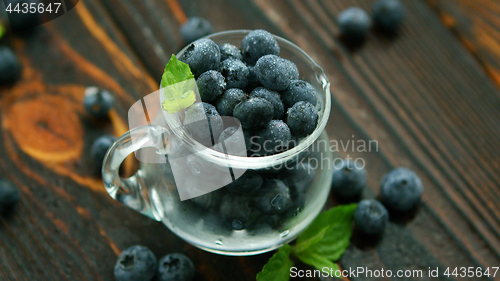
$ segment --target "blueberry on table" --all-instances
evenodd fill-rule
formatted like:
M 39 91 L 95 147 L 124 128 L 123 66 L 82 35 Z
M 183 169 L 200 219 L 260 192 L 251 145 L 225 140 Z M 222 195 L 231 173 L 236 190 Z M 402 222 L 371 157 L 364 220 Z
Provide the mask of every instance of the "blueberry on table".
M 23 9 L 22 7 L 27 5 L 27 7 L 38 7 L 41 1 L 37 0 L 5 0 L 5 5 L 6 9 L 10 4 L 10 6 L 13 12 L 9 14 L 9 21 L 13 31 L 15 32 L 22 31 L 26 31 L 37 26 L 41 24 L 41 19 L 39 13 L 34 13 L 14 12 L 17 5 Z
M 126 249 L 119 256 L 114 268 L 115 281 L 134 281 L 141 280 L 148 281 L 152 280 L 155 275 L 157 267 L 157 260 L 154 254 L 147 248 L 143 246 L 136 245 Z
M 272 90 L 279 91 L 285 90 L 289 86 L 291 82 L 296 76 L 296 67 L 295 70 L 288 60 L 282 58 L 275 55 L 267 55 L 260 58 L 255 65 L 254 71 L 259 82 L 265 87 Z
M 220 58 L 221 54 L 218 46 L 215 42 L 210 39 L 204 38 L 197 40 L 190 44 L 183 54 L 179 60 L 189 65 L 190 68 L 196 79 L 203 73 L 209 70 L 217 70 L 220 62 Z
M 223 121 L 217 110 L 213 105 L 203 102 L 194 104 L 187 109 L 185 114 L 184 125 L 185 127 L 194 139 L 204 145 L 209 147 L 216 144 L 217 139 L 224 129 Z
M 423 190 L 422 182 L 416 173 L 406 168 L 397 168 L 385 175 L 381 184 L 381 194 L 382 202 L 390 209 L 400 211 L 406 211 L 411 209 L 420 201 Z
M 350 41 L 360 41 L 364 39 L 369 31 L 371 26 L 371 20 L 368 14 L 362 9 L 358 7 L 349 7 L 340 13 L 337 19 L 337 22 L 342 35 L 346 39 Z
M 229 58 L 231 58 L 242 61 L 243 59 L 241 52 L 237 47 L 229 43 L 226 43 L 219 46 L 219 47 L 221 54 L 221 61 L 223 61 Z
M 20 193 L 17 187 L 14 183 L 9 180 L 5 179 L 0 179 L 0 213 L 2 213 L 8 211 L 20 201 Z
M 242 176 L 231 183 L 225 186 L 225 189 L 230 192 L 244 195 L 244 194 L 248 195 L 252 194 L 261 188 L 264 181 L 261 175 L 258 174 L 253 171 L 247 170 Z
M 374 24 L 376 28 L 387 33 L 392 34 L 396 33 L 398 29 L 402 23 L 404 18 L 404 8 L 402 4 L 399 0 L 380 0 L 374 5 L 372 9 L 373 17 Z
M 254 30 L 246 35 L 242 41 L 241 45 L 242 49 L 243 60 L 248 64 L 253 65 L 257 62 L 260 57 L 267 55 L 279 55 L 280 49 L 278 43 L 272 34 L 264 30 Z
M 228 58 L 222 62 L 220 68 L 220 72 L 226 80 L 227 86 L 229 88 L 235 88 L 244 89 L 248 85 L 248 81 L 249 71 L 246 65 L 242 61 L 231 58 Z
M 237 230 L 241 230 L 247 227 L 250 218 L 251 210 L 249 203 L 249 198 L 237 195 L 232 195 L 228 194 L 222 198 L 220 206 L 220 213 L 223 220 L 226 224 L 230 225 L 232 229 Z
M 222 74 L 217 71 L 213 70 L 209 70 L 209 71 L 202 73 L 196 81 L 199 93 L 202 101 L 205 102 L 211 103 L 215 101 L 222 95 L 226 88 L 226 84 L 225 79 Z
M 247 96 L 245 92 L 243 90 L 235 88 L 230 88 L 232 89 L 227 89 L 219 99 L 217 102 L 216 106 L 219 113 L 223 116 L 233 116 L 233 112 L 236 105 L 243 101 L 246 96 Z
M 271 120 L 267 125 L 267 126 L 260 130 L 255 133 L 253 141 L 256 145 L 250 149 L 251 156 L 266 156 L 271 155 L 285 151 L 287 149 L 292 138 L 291 132 L 287 124 L 280 120 Z
M 381 234 L 384 230 L 388 222 L 389 218 L 388 212 L 384 206 L 379 201 L 371 199 L 373 200 L 362 200 L 358 205 L 354 213 L 354 222 L 357 229 L 366 234 L 373 235 L 377 235 Z
M 305 81 L 301 80 L 292 80 L 287 86 L 286 90 L 283 91 L 282 96 L 283 101 L 285 108 L 290 108 L 296 103 L 300 101 L 305 101 L 310 103 L 314 106 L 318 105 L 317 104 L 317 100 L 316 89 L 309 83 Z
M 181 36 L 185 43 L 190 43 L 196 40 L 213 33 L 213 29 L 211 23 L 207 20 L 203 18 L 199 17 L 191 17 L 181 26 L 180 31 Z
M 254 197 L 255 205 L 262 211 L 266 214 L 278 214 L 284 212 L 292 203 L 290 191 L 287 185 L 283 181 L 276 179 L 267 179 L 261 188 Z
M 339 166 L 338 163 L 334 163 L 335 171 L 334 169 L 331 188 L 333 193 L 344 198 L 352 198 L 360 196 L 367 183 L 366 170 L 362 167 L 357 166 L 354 162 L 346 159 L 344 159 Z
M 195 268 L 193 262 L 186 256 L 182 254 L 178 253 L 173 253 L 165 256 L 160 259 L 158 266 L 158 281 L 190 281 L 194 279 L 195 273 Z
M 315 106 L 308 102 L 301 101 L 294 104 L 293 107 L 289 108 L 287 112 L 287 117 L 286 121 L 293 135 L 297 137 L 305 137 L 311 134 L 316 128 L 318 120 L 318 112 Z
M 274 113 L 273 118 L 274 119 L 280 119 L 283 117 L 284 113 L 284 106 L 280 96 L 278 92 L 264 88 L 265 87 L 257 87 L 250 93 L 249 97 L 251 98 L 256 97 L 265 99 L 270 102 L 273 106 Z
M 261 98 L 251 98 L 243 101 L 236 105 L 233 112 L 233 116 L 240 121 L 241 125 L 244 129 L 257 129 L 265 127 L 272 119 L 274 112 L 272 104 L 266 100 Z
M 107 152 L 116 140 L 117 139 L 113 136 L 109 135 L 105 135 L 96 139 L 93 143 L 90 150 L 90 154 L 91 158 L 96 166 L 100 170 L 103 163 L 103 161 Z
M 0 46 L 0 84 L 11 84 L 19 80 L 21 76 L 22 68 L 21 64 L 18 59 L 14 52 L 8 47 L 4 46 Z
M 86 110 L 90 115 L 96 118 L 104 118 L 108 116 L 109 111 L 112 107 L 114 103 L 114 99 L 113 95 L 109 92 L 105 90 L 100 89 L 96 87 L 88 87 L 85 92 L 83 103 Z

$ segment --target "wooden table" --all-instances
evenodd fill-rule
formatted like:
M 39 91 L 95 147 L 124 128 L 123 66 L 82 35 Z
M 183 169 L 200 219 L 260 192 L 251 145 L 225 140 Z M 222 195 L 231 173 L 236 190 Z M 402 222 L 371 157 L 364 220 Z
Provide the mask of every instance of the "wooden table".
M 8 36 L 1 41 L 13 47 L 24 65 L 23 79 L 14 86 L 0 88 L 1 124 L 0 175 L 15 181 L 22 193 L 22 200 L 12 216 L 0 218 L 0 280 L 113 280 L 113 267 L 120 250 L 135 244 L 147 245 L 158 257 L 171 252 L 183 252 L 193 259 L 197 270 L 196 280 L 252 280 L 273 253 L 249 257 L 227 257 L 208 253 L 191 246 L 175 236 L 164 226 L 120 205 L 108 196 L 89 159 L 89 148 L 93 140 L 103 133 L 120 135 L 127 130 L 126 115 L 129 106 L 140 97 L 157 89 L 162 70 L 170 55 L 183 47 L 178 29 L 188 16 L 201 16 L 210 20 L 217 31 L 262 28 L 295 42 L 321 64 L 332 83 L 333 106 L 328 132 L 332 140 L 378 140 L 379 150 L 365 153 L 347 152 L 352 156 L 366 159 L 369 188 L 363 196 L 372 198 L 378 193 L 381 177 L 396 166 L 408 166 L 419 174 L 425 186 L 422 205 L 413 215 L 393 219 L 382 240 L 375 244 L 366 243 L 362 237 L 354 236 L 352 244 L 339 263 L 343 267 L 365 266 L 371 269 L 417 269 L 480 266 L 485 267 L 500 266 L 500 53 L 500 1 L 493 0 L 405 0 L 407 16 L 399 37 L 390 39 L 373 32 L 361 48 L 350 50 L 339 41 L 335 15 L 348 6 L 355 5 L 368 9 L 373 1 L 359 0 L 255 0 L 251 1 L 193 0 L 83 0 L 66 15 L 40 27 L 29 37 Z M 81 103 L 86 86 L 98 86 L 112 91 L 118 98 L 109 122 L 97 122 L 86 115 Z M 130 162 L 124 166 L 128 174 L 133 173 L 134 165 Z M 389 278 L 359 278 L 351 280 L 385 280 Z M 332 196 L 327 206 L 337 204 Z M 483 277 L 466 280 L 488 280 Z M 301 269 L 311 269 L 299 263 Z M 426 277 L 414 280 L 432 280 Z

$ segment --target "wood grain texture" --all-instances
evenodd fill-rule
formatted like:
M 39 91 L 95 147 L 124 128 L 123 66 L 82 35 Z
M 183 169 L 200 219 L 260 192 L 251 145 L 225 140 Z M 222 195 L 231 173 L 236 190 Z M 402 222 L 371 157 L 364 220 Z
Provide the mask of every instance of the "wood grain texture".
M 333 108 L 327 131 L 333 140 L 378 140 L 378 150 L 369 152 L 341 151 L 342 156 L 363 157 L 367 166 L 369 187 L 363 197 L 376 197 L 382 176 L 395 167 L 406 166 L 416 171 L 425 185 L 424 202 L 415 212 L 401 216 L 394 215 L 386 233 L 380 241 L 372 241 L 356 233 L 340 264 L 343 268 L 365 266 L 374 269 L 420 269 L 465 266 L 500 266 L 500 260 L 500 157 L 499 91 L 481 66 L 443 24 L 429 5 L 423 1 L 406 0 L 407 18 L 398 37 L 390 39 L 372 32 L 364 45 L 352 51 L 339 40 L 335 16 L 347 6 L 357 5 L 369 10 L 370 1 L 288 0 L 223 1 L 183 0 L 144 1 L 140 0 L 83 0 L 68 14 L 37 29 L 32 36 L 24 38 L 10 37 L 5 40 L 16 50 L 25 67 L 22 80 L 14 86 L 0 88 L 0 120 L 2 127 L 0 142 L 0 172 L 20 186 L 23 199 L 13 216 L 0 219 L 0 280 L 113 280 L 113 266 L 120 251 L 131 245 L 140 244 L 150 247 L 158 257 L 171 252 L 183 252 L 193 259 L 197 270 L 196 280 L 252 280 L 273 253 L 249 257 L 228 257 L 207 253 L 183 242 L 162 225 L 120 205 L 109 198 L 91 164 L 88 153 L 92 140 L 105 133 L 120 135 L 126 130 L 127 109 L 136 99 L 155 90 L 165 64 L 172 53 L 176 53 L 184 44 L 177 31 L 188 16 L 201 16 L 210 20 L 217 31 L 262 28 L 293 41 L 321 64 L 332 83 Z M 83 92 L 87 86 L 99 86 L 114 92 L 117 98 L 117 105 L 106 122 L 96 121 L 86 115 L 82 106 Z M 328 208 L 339 203 L 332 195 L 328 202 Z M 390 280 L 358 277 L 350 280 Z M 310 268 L 296 261 L 300 269 Z M 447 280 L 443 277 L 432 280 Z
M 443 22 L 461 41 L 465 46 L 475 57 L 498 86 L 500 86 L 500 2 L 493 0 L 453 0 L 449 1 L 445 0 L 426 0 L 439 14 Z

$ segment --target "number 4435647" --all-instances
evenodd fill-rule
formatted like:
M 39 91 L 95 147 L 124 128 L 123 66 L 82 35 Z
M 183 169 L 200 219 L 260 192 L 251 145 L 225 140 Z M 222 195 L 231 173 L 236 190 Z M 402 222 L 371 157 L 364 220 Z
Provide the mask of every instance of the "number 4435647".
M 58 13 L 59 8 L 61 7 L 62 3 L 50 3 L 46 6 L 45 7 L 43 3 L 18 3 L 13 8 L 11 3 L 6 7 L 6 11 L 9 13 L 14 13 L 12 12 L 19 13 L 50 13 L 55 12 L 53 13 Z M 54 4 L 54 6 L 51 5 Z
M 451 268 L 449 267 L 445 270 L 444 275 L 448 277 L 452 276 L 457 277 L 480 277 L 484 276 L 491 277 L 496 277 L 497 272 L 499 269 L 499 267 L 491 267 L 491 271 L 489 266 L 485 269 L 484 269 L 480 267 L 459 267 Z

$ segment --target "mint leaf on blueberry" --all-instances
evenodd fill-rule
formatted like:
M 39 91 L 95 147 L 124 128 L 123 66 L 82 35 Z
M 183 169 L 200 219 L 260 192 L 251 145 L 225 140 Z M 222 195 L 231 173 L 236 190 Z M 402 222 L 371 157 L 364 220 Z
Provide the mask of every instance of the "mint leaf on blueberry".
M 165 99 L 162 104 L 162 109 L 170 113 L 175 113 L 192 105 L 196 100 L 196 96 L 195 92 L 196 86 L 193 73 L 192 73 L 189 65 L 177 59 L 176 55 L 173 55 L 165 68 L 161 83 L 162 88 Z

